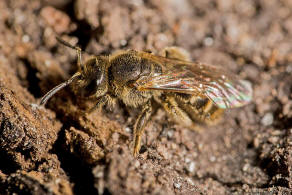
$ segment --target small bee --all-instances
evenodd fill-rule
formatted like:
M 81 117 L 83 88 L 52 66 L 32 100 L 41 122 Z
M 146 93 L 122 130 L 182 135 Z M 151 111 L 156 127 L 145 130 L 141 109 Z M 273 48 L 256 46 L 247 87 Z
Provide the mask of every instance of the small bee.
M 250 83 L 244 80 L 238 79 L 236 75 L 230 73 L 218 67 L 208 65 L 198 62 L 190 62 L 184 50 L 174 47 L 166 48 L 162 57 L 148 52 L 129 50 L 125 51 L 109 56 L 96 56 L 90 59 L 83 65 L 81 51 L 79 47 L 73 46 L 61 39 L 57 38 L 59 42 L 67 46 L 76 50 L 78 70 L 71 78 L 55 87 L 46 94 L 41 100 L 40 104 L 43 105 L 58 91 L 71 84 L 75 93 L 83 97 L 90 97 L 94 96 L 96 99 L 96 105 L 91 110 L 101 108 L 105 105 L 112 104 L 118 99 L 122 101 L 125 105 L 137 108 L 141 108 L 141 112 L 134 125 L 134 144 L 133 155 L 135 156 L 139 153 L 142 134 L 151 116 L 153 101 L 158 102 L 175 120 L 188 127 L 194 127 L 203 124 L 209 124 L 218 119 L 224 109 L 239 107 L 245 105 L 251 101 L 252 97 L 252 88 Z

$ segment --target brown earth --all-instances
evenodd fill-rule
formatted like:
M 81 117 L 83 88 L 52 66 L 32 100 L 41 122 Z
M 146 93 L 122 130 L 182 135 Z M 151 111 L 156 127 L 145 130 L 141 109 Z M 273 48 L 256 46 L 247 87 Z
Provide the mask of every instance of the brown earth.
M 241 194 L 245 193 L 282 194 L 291 194 L 292 180 L 292 0 L 287 0 L 207 0 L 203 1 L 187 0 L 128 0 L 113 0 L 103 1 L 93 0 L 57 1 L 1 0 L 0 5 L 0 194 L 7 194 L 192 194 Z M 45 108 L 38 105 L 41 96 L 54 86 L 68 78 L 76 69 L 76 56 L 74 51 L 57 43 L 55 35 L 60 35 L 73 44 L 78 44 L 87 52 L 93 54 L 109 54 L 121 49 L 151 50 L 157 52 L 167 46 L 180 46 L 189 51 L 193 59 L 225 67 L 251 82 L 254 90 L 254 100 L 250 105 L 240 108 L 227 111 L 222 122 L 214 127 L 210 127 L 201 132 L 195 132 L 173 123 L 161 108 L 157 110 L 146 130 L 140 155 L 137 159 L 131 155 L 132 127 L 137 115 L 137 110 L 130 109 L 121 104 L 112 110 L 108 108 L 101 112 L 83 115 L 83 102 L 76 97 L 68 87 L 50 100 Z

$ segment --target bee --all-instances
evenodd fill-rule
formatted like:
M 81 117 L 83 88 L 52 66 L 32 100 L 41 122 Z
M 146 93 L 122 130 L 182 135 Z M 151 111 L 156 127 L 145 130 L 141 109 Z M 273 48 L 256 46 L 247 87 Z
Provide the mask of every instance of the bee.
M 142 109 L 133 127 L 134 144 L 133 155 L 135 156 L 139 154 L 141 143 L 141 137 L 147 124 L 151 117 L 154 102 L 158 102 L 173 119 L 188 127 L 194 127 L 203 124 L 210 124 L 219 119 L 224 109 L 243 106 L 249 103 L 252 99 L 252 89 L 251 85 L 248 81 L 240 79 L 235 75 L 222 68 L 197 62 L 190 62 L 189 58 L 184 50 L 174 47 L 166 48 L 161 56 L 148 52 L 132 50 L 127 50 L 108 56 L 94 56 L 83 64 L 82 57 L 82 52 L 80 48 L 72 45 L 57 37 L 58 41 L 66 46 L 76 50 L 78 71 L 69 79 L 50 90 L 41 100 L 40 105 L 45 105 L 49 98 L 68 85 L 72 85 L 75 93 L 83 97 L 95 97 L 96 103 L 94 107 L 91 111 L 97 108 L 101 108 L 105 105 L 112 104 L 118 100 L 123 102 L 127 106 Z

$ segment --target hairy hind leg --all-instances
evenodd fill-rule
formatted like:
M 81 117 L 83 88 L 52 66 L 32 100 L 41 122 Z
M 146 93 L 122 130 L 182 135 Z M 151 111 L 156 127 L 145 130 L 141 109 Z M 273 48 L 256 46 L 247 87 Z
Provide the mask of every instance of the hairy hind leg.
M 163 107 L 170 116 L 177 122 L 182 124 L 186 126 L 193 126 L 193 122 L 194 123 L 185 111 L 181 108 L 180 107 L 173 96 L 169 95 L 166 95 L 159 98 L 158 102 L 160 102 Z

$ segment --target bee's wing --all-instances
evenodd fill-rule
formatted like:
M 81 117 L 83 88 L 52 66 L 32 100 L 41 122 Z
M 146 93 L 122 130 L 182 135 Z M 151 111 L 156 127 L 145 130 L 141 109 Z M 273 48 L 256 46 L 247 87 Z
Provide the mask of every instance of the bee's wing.
M 213 101 L 219 108 L 230 108 L 243 106 L 251 101 L 252 97 L 252 89 L 251 84 L 247 81 L 238 79 L 236 76 L 218 67 L 213 66 L 200 63 L 192 63 L 155 56 L 157 62 L 159 62 L 162 66 L 162 73 L 149 76 L 143 77 L 136 81 L 135 86 L 140 90 L 159 90 L 173 92 L 193 94 L 206 97 Z

